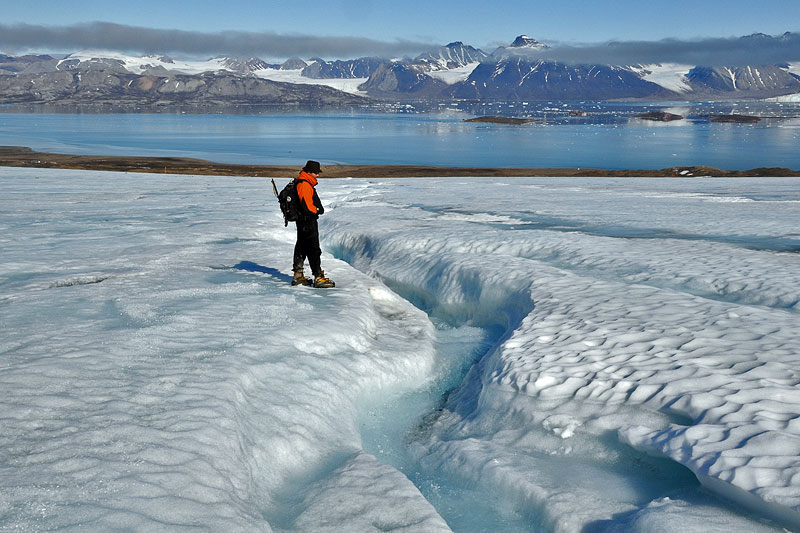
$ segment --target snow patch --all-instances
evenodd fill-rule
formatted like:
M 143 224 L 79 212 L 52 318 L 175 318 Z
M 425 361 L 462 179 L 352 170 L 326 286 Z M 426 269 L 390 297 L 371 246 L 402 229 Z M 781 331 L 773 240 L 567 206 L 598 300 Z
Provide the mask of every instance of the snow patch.
M 444 82 L 449 85 L 452 85 L 467 80 L 473 71 L 481 63 L 477 62 L 474 62 L 458 68 L 431 71 L 427 72 L 428 75 Z
M 341 78 L 321 79 L 309 78 L 302 76 L 302 70 L 259 69 L 252 73 L 260 78 L 278 82 L 297 84 L 316 85 L 327 86 L 347 93 L 363 95 L 365 93 L 357 88 L 368 80 L 368 78 Z
M 135 74 L 141 74 L 149 68 L 162 67 L 166 69 L 186 74 L 200 74 L 206 72 L 214 72 L 220 70 L 226 70 L 224 63 L 224 58 L 216 58 L 200 61 L 187 61 L 173 60 L 165 61 L 164 56 L 132 56 L 112 51 L 98 50 L 84 50 L 69 55 L 58 63 L 62 65 L 65 61 L 76 60 L 89 62 L 99 59 L 110 59 L 120 61 L 127 70 Z
M 643 79 L 661 86 L 666 89 L 680 93 L 690 92 L 693 90 L 686 76 L 693 67 L 688 65 L 673 63 L 665 63 L 661 64 L 651 64 L 632 66 L 628 68 Z

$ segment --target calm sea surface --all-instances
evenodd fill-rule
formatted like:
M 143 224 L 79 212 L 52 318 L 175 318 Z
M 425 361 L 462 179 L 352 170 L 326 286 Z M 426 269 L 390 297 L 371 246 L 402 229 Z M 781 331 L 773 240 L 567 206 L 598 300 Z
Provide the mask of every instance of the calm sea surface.
M 668 105 L 573 103 L 538 104 L 507 106 L 497 112 L 541 119 L 540 123 L 516 126 L 462 122 L 479 114 L 492 114 L 491 105 L 480 109 L 441 108 L 427 113 L 217 114 L 84 114 L 0 113 L 0 145 L 28 146 L 36 150 L 75 154 L 180 156 L 201 158 L 219 162 L 265 164 L 298 164 L 313 158 L 328 164 L 403 164 L 498 167 L 579 167 L 644 169 L 686 165 L 705 165 L 728 169 L 748 169 L 758 167 L 787 167 L 800 170 L 800 104 L 757 103 L 685 105 Z M 707 115 L 733 112 L 768 117 L 756 124 L 712 123 Z M 633 115 L 658 108 L 686 116 L 684 120 L 665 123 L 637 119 Z M 568 109 L 587 110 L 587 117 L 568 117 Z

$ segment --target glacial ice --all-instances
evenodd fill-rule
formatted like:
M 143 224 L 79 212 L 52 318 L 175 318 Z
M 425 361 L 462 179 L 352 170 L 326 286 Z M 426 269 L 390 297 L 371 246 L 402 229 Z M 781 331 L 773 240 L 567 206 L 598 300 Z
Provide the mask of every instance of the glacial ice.
M 338 284 L 331 292 L 288 286 L 294 231 L 284 227 L 266 180 L 187 176 L 128 175 L 58 170 L 0 169 L 0 387 L 0 530 L 195 529 L 245 531 L 460 531 L 495 521 L 495 531 L 779 531 L 782 526 L 800 530 L 800 448 L 798 211 L 800 186 L 792 179 L 503 179 L 323 180 L 318 189 L 328 209 L 321 219 L 325 269 Z M 477 496 L 460 506 L 441 494 L 463 490 Z

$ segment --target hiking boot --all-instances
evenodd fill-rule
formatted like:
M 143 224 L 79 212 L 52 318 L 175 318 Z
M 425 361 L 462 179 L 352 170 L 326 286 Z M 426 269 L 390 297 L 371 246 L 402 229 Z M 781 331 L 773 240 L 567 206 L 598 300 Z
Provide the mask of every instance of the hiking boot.
M 313 284 L 312 281 L 304 276 L 304 272 L 301 270 L 299 271 L 294 271 L 294 274 L 291 285 L 295 286 L 299 285 L 310 286 Z
M 315 276 L 314 287 L 319 288 L 331 288 L 335 287 L 335 283 L 330 279 L 325 276 L 324 271 L 320 271 L 319 275 Z

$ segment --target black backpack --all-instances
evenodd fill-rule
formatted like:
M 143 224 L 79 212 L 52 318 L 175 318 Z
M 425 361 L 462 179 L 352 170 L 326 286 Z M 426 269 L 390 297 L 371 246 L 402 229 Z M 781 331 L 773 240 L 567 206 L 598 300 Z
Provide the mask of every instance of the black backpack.
M 291 181 L 278 193 L 273 179 L 272 181 L 273 191 L 278 199 L 281 211 L 284 217 L 285 226 L 288 226 L 288 222 L 292 221 L 296 221 L 300 218 L 301 214 L 300 200 L 297 191 L 297 179 Z

